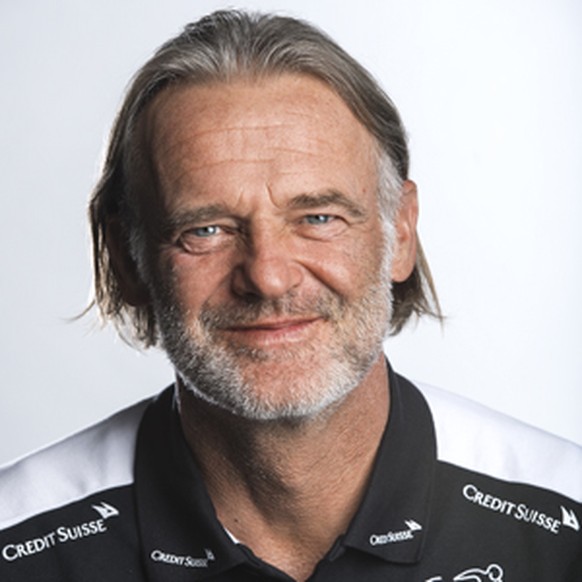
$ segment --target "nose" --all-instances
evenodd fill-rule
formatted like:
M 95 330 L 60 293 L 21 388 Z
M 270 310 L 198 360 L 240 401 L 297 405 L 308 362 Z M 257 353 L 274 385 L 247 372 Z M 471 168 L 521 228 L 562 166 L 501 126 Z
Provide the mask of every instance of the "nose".
M 291 242 L 282 230 L 259 228 L 250 234 L 248 242 L 241 251 L 241 258 L 233 273 L 232 288 L 235 295 L 248 298 L 278 299 L 300 285 L 303 279 L 303 270 L 293 251 Z

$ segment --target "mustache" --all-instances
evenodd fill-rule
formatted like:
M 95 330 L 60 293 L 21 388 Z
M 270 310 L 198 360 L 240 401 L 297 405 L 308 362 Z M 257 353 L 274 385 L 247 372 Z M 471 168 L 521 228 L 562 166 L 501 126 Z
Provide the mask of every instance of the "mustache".
M 334 321 L 339 319 L 345 310 L 345 301 L 339 296 L 329 291 L 314 296 L 306 296 L 298 297 L 292 294 L 276 299 L 256 298 L 252 301 L 212 306 L 206 302 L 202 307 L 199 317 L 199 321 L 204 328 L 219 330 L 238 325 L 252 325 L 268 318 L 277 317 L 318 317 L 328 321 Z

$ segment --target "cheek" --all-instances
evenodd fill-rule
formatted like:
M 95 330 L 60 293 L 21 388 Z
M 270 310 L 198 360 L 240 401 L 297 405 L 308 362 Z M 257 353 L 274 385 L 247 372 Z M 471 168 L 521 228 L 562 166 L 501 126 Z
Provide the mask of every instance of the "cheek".
M 379 236 L 375 238 L 367 236 L 363 235 L 356 237 L 348 244 L 328 247 L 323 245 L 311 253 L 310 262 L 305 264 L 314 277 L 321 283 L 348 300 L 358 298 L 367 293 L 371 284 L 378 282 L 384 257 L 382 240 Z
M 219 261 L 203 257 L 195 257 L 182 252 L 172 251 L 161 262 L 161 267 L 158 273 L 158 280 L 165 281 L 168 293 L 182 310 L 198 312 L 204 303 L 219 299 L 226 293 L 228 276 L 231 271 L 226 260 Z

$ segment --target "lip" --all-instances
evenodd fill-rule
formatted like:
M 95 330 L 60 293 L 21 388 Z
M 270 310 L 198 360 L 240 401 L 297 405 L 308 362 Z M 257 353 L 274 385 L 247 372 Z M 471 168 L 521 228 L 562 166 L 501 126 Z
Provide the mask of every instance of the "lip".
M 243 343 L 265 346 L 281 343 L 290 343 L 304 340 L 310 334 L 311 330 L 317 323 L 321 321 L 321 317 L 307 317 L 309 318 L 291 319 L 287 318 L 283 319 L 259 321 L 246 325 L 233 326 L 225 329 L 228 334 L 233 336 Z

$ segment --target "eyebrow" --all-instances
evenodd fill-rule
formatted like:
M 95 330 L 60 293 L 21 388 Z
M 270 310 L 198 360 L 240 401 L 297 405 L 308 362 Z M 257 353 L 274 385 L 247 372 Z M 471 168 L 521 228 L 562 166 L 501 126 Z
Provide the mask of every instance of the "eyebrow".
M 178 231 L 193 224 L 210 221 L 223 217 L 231 213 L 225 205 L 221 204 L 212 204 L 193 209 L 181 210 L 164 217 L 161 221 L 160 230 L 163 238 L 169 238 Z
M 367 214 L 362 206 L 356 203 L 341 192 L 334 190 L 329 190 L 318 193 L 307 193 L 298 195 L 292 198 L 288 206 L 293 209 L 313 209 L 330 205 L 336 205 L 344 208 L 355 218 L 364 218 Z

